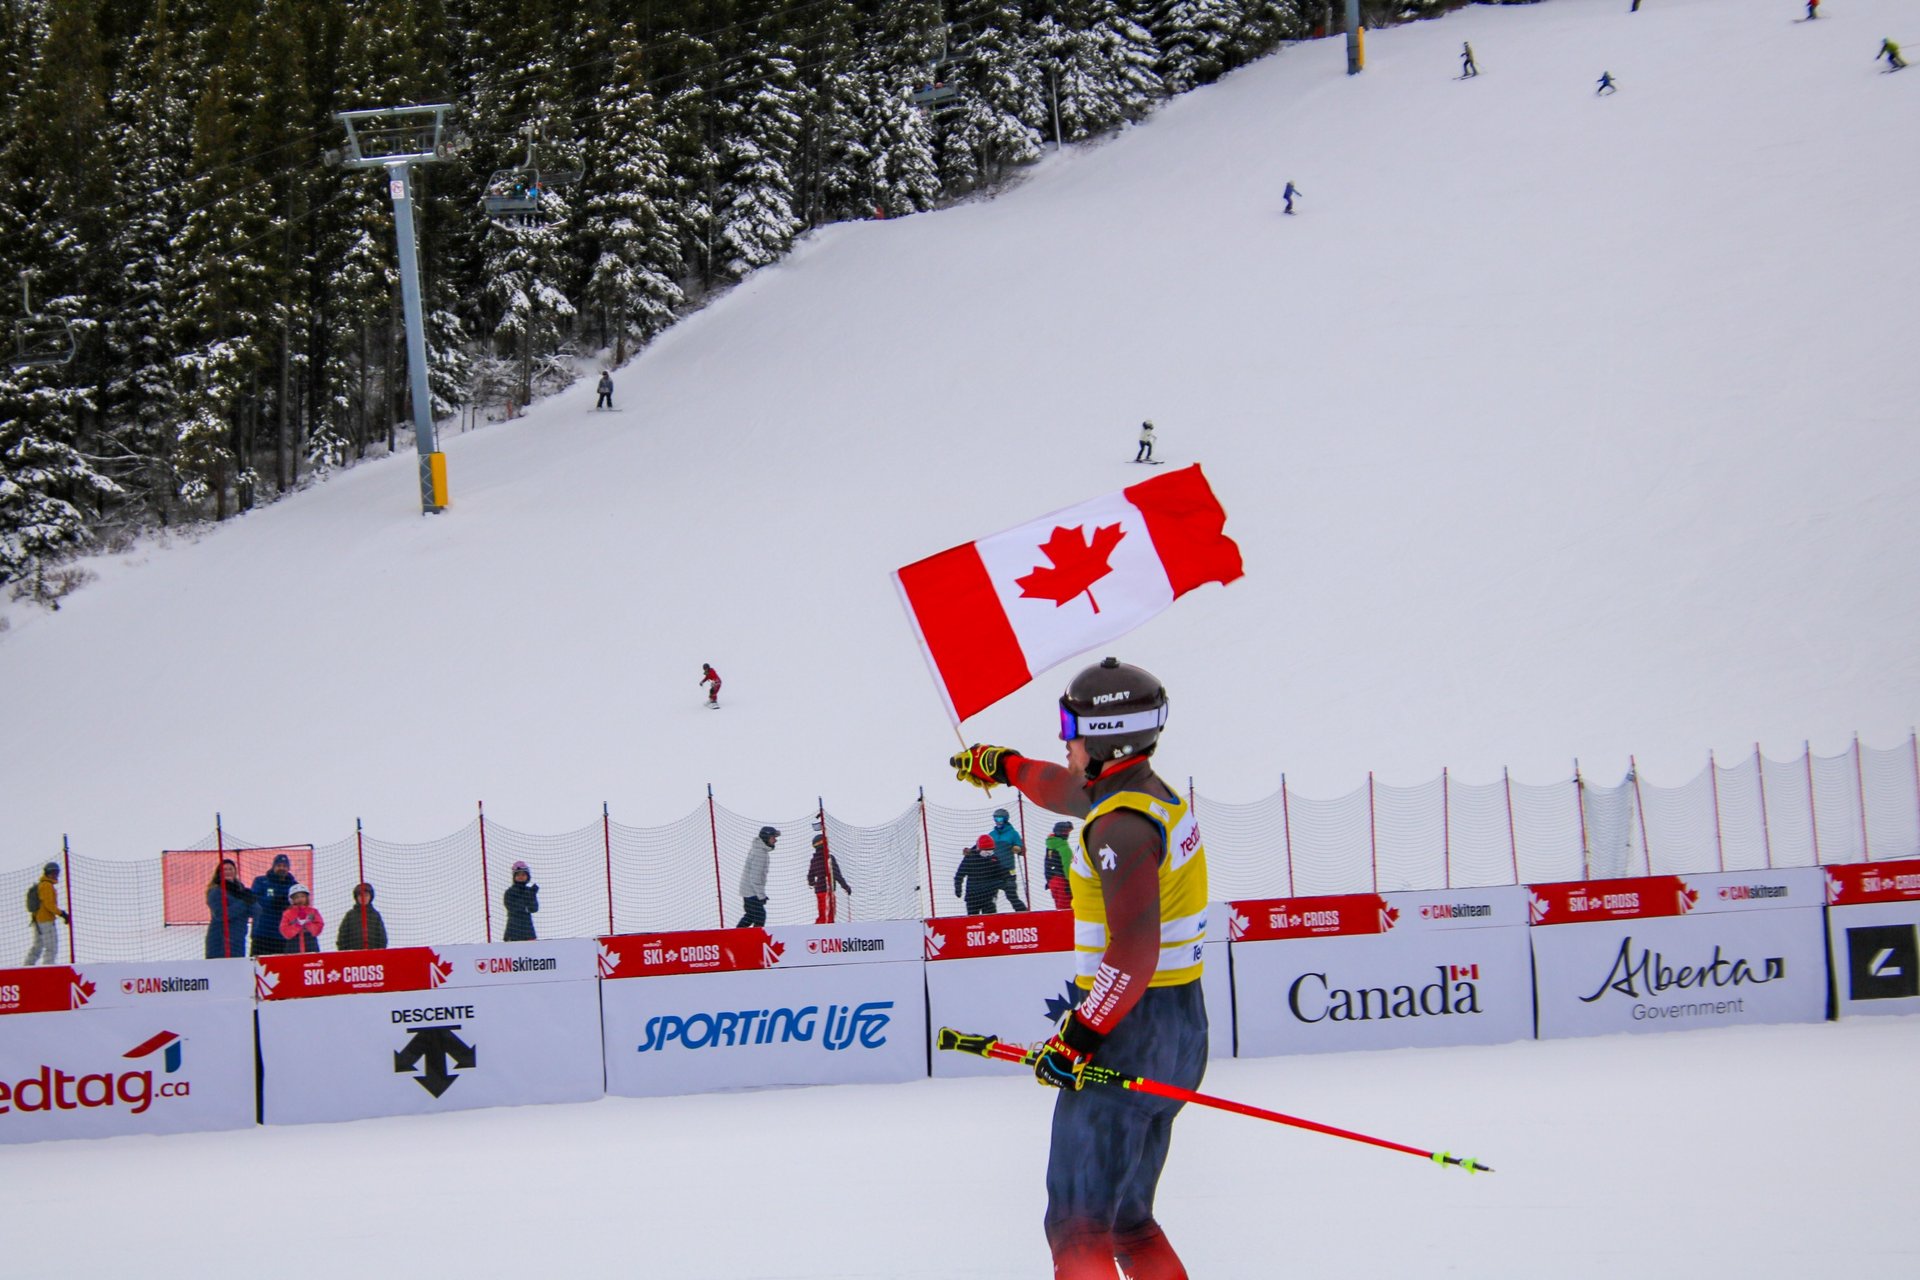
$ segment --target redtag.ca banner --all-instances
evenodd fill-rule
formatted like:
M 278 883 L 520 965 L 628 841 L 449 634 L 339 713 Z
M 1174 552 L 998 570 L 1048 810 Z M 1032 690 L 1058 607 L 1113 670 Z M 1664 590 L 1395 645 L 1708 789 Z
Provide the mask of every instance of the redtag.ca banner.
M 353 994 L 430 990 L 445 984 L 453 967 L 428 946 L 380 950 L 255 957 L 256 997 L 263 1002 Z

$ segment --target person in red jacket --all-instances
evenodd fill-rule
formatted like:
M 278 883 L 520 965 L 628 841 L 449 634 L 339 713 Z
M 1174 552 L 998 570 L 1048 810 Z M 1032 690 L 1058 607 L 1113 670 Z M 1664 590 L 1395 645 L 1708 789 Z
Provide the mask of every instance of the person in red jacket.
M 289 891 L 289 904 L 281 917 L 279 928 L 282 935 L 287 941 L 287 951 L 293 953 L 317 952 L 321 950 L 319 939 L 324 929 L 324 921 L 320 912 L 311 905 L 309 890 L 303 885 L 295 883 Z
M 812 856 L 807 873 L 807 879 L 817 898 L 816 924 L 835 923 L 837 915 L 836 885 L 851 894 L 851 887 L 845 879 L 837 859 L 830 852 L 824 832 L 812 836 Z
M 703 663 L 703 677 L 698 683 L 703 686 L 710 686 L 707 705 L 709 709 L 718 709 L 718 696 L 721 686 L 721 678 L 711 665 Z

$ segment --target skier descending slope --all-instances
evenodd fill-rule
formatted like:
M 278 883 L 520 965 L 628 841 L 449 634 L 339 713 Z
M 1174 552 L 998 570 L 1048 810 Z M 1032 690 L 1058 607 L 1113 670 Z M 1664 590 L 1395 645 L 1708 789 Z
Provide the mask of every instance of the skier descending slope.
M 1081 1001 L 1064 1018 L 1034 1065 L 1037 1080 L 1061 1091 L 1053 1116 L 1044 1223 L 1058 1280 L 1114 1280 L 1116 1261 L 1129 1280 L 1185 1280 L 1187 1272 L 1153 1216 L 1154 1198 L 1180 1102 L 1124 1089 L 1082 1087 L 1089 1062 L 1194 1089 L 1205 1074 L 1208 1024 L 1200 984 L 1208 889 L 1205 853 L 1194 818 L 1178 794 L 1154 773 L 1149 760 L 1166 719 L 1168 698 L 1159 681 L 1143 669 L 1108 658 L 1076 675 L 1059 704 L 1068 768 L 1032 760 L 1004 747 L 975 745 L 951 759 L 960 779 L 976 785 L 1011 784 L 1044 809 L 1085 817 L 1080 846 L 1069 867 Z
M 703 663 L 703 676 L 698 683 L 703 687 L 710 685 L 708 699 L 706 704 L 709 709 L 719 709 L 718 696 L 721 686 L 721 679 L 716 670 L 709 664 Z

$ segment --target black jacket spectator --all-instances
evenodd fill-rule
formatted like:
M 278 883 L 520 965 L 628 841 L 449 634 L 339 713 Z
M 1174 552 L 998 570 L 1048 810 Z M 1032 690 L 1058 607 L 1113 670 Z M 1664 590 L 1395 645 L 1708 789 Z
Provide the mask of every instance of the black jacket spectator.
M 375 893 L 371 884 L 363 883 L 355 886 L 353 906 L 346 908 L 336 935 L 336 950 L 384 949 L 389 945 L 386 928 L 382 916 L 372 905 Z
M 235 877 L 230 879 L 224 877 L 224 870 L 235 865 L 227 860 L 216 871 L 216 879 L 207 887 L 206 900 L 210 915 L 205 938 L 205 955 L 208 959 L 241 957 L 247 954 L 247 937 L 255 912 L 255 895 Z
M 504 892 L 504 903 L 507 915 L 503 941 L 529 941 L 538 939 L 531 916 L 539 911 L 538 885 L 531 883 L 530 870 L 524 862 L 515 862 L 513 869 L 513 881 Z

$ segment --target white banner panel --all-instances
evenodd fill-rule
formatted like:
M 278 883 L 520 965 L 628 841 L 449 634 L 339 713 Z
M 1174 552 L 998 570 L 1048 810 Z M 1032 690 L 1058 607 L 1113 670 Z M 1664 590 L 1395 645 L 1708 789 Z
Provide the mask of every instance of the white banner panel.
M 1832 968 L 1841 1016 L 1904 1013 L 1920 1011 L 1920 860 L 1837 865 L 1826 869 Z
M 10 1016 L 0 1020 L 0 1143 L 140 1133 L 172 1133 L 251 1127 L 255 1121 L 253 1006 L 245 1001 L 198 1001 Z
M 595 942 L 591 937 L 509 943 L 438 946 L 434 950 L 450 968 L 440 987 L 451 988 L 554 981 L 591 981 L 597 979 Z
M 79 966 L 79 975 L 94 987 L 86 1008 L 177 1006 L 181 1003 L 232 1000 L 252 1002 L 255 993 L 252 962 L 243 957 L 225 959 Z
M 842 924 L 775 926 L 766 930 L 773 942 L 768 968 L 792 968 L 824 964 L 871 963 L 917 961 L 922 957 L 923 929 L 919 920 L 897 920 Z
M 1533 1036 L 1533 979 L 1527 929 L 1518 920 L 1508 927 L 1419 929 L 1379 934 L 1233 943 L 1233 981 L 1240 1057 L 1418 1046 L 1499 1043 Z
M 598 989 L 595 982 L 541 982 L 357 994 L 261 1003 L 259 1010 L 259 1035 L 263 1067 L 264 1119 L 269 1123 L 302 1123 L 534 1103 L 590 1100 L 603 1095 Z
M 1540 1038 L 1686 1029 L 1718 1025 L 1825 1020 L 1827 980 L 1823 915 L 1815 906 L 1792 909 L 1725 911 L 1610 920 L 1532 929 Z
M 604 981 L 602 989 L 607 1092 L 628 1096 L 667 1096 L 757 1086 L 892 1082 L 925 1078 L 926 1032 L 921 962 L 830 965 L 715 972 Z

